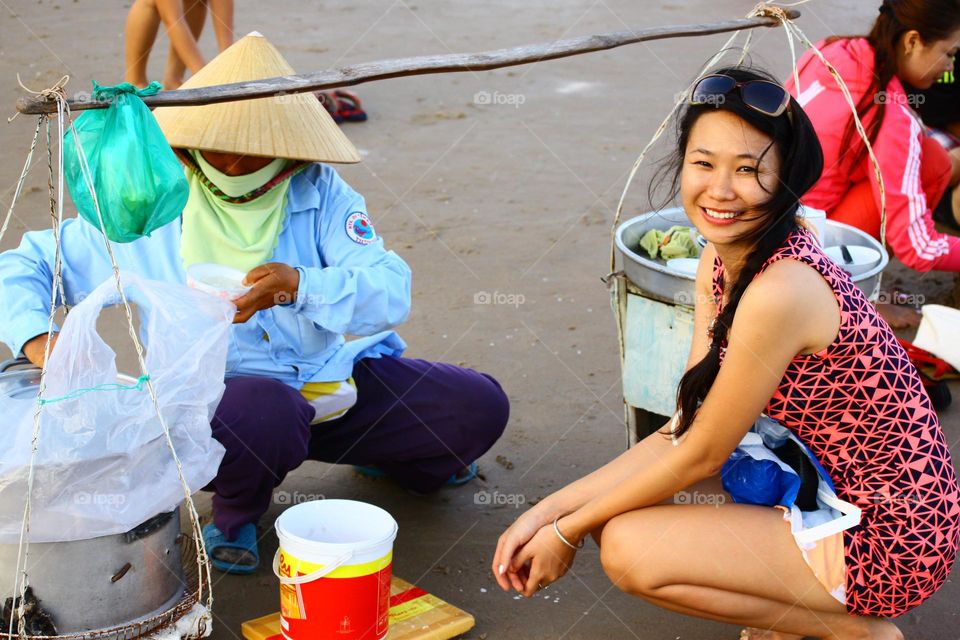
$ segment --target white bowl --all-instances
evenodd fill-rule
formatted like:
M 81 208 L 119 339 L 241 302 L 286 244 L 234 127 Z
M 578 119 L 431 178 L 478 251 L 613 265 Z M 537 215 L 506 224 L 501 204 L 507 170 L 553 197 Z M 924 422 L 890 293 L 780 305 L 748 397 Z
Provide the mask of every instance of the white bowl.
M 856 276 L 867 272 L 877 266 L 881 260 L 881 256 L 880 252 L 873 248 L 861 245 L 845 245 L 849 252 L 852 259 L 849 263 L 845 261 L 842 252 L 840 245 L 827 247 L 823 250 L 829 257 L 851 275 Z
M 192 265 L 187 268 L 187 286 L 218 297 L 225 300 L 233 300 L 247 293 L 253 287 L 242 285 L 243 280 L 246 274 L 236 269 L 213 263 L 202 263 Z
M 665 261 L 667 268 L 673 271 L 687 275 L 695 276 L 699 265 L 699 259 L 695 258 L 676 258 Z

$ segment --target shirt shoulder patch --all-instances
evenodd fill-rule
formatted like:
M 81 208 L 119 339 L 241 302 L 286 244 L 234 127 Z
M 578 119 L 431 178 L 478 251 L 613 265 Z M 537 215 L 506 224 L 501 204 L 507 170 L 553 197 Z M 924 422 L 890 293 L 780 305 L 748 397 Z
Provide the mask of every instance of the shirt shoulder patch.
M 363 245 L 368 245 L 376 240 L 376 234 L 374 229 L 372 223 L 366 213 L 360 212 L 354 212 L 349 215 L 346 220 L 346 232 L 349 238 L 358 244 Z

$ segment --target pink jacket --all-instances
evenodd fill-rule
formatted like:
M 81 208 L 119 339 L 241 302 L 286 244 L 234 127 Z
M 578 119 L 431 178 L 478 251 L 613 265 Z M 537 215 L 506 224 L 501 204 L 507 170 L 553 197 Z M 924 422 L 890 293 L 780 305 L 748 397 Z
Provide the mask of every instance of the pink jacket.
M 937 203 L 928 202 L 920 181 L 921 146 L 925 135 L 920 121 L 909 106 L 902 84 L 895 76 L 885 90 L 886 104 L 884 118 L 873 148 L 883 174 L 887 208 L 886 242 L 901 261 L 909 267 L 921 271 L 935 270 L 960 271 L 960 238 L 935 232 L 931 210 Z M 869 178 L 878 212 L 880 208 L 879 188 L 868 156 L 853 167 L 852 153 L 840 159 L 842 137 L 851 112 L 838 85 L 823 64 L 808 50 L 798 62 L 800 89 L 798 94 L 792 73 L 785 86 L 797 99 L 816 129 L 824 153 L 824 168 L 821 180 L 801 199 L 804 203 L 830 213 L 854 184 Z M 826 45 L 822 41 L 816 45 L 844 79 L 856 105 L 868 89 L 874 66 L 874 51 L 865 38 L 838 40 Z

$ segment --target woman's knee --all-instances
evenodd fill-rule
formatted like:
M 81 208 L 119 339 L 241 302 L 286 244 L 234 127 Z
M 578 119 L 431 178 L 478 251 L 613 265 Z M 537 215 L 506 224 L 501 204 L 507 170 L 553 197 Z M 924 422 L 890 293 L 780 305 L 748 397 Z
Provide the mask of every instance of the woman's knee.
M 296 390 L 274 379 L 257 377 L 240 377 L 227 380 L 226 388 L 211 425 L 214 437 L 229 449 L 233 446 L 245 446 L 255 450 L 295 448 L 305 450 L 309 434 L 309 424 L 313 417 L 314 410 Z
M 510 406 L 508 397 L 495 379 L 485 374 L 476 373 L 471 381 L 470 388 L 464 390 L 463 397 L 466 401 L 458 408 L 462 415 L 460 422 L 463 433 L 464 446 L 470 450 L 469 455 L 475 459 L 489 449 L 502 435 L 509 420 Z
M 649 566 L 643 560 L 651 550 L 646 542 L 650 537 L 644 534 L 648 526 L 644 523 L 643 510 L 616 516 L 606 523 L 599 531 L 600 559 L 604 571 L 610 580 L 622 591 L 635 595 L 642 595 L 654 591 L 658 586 Z

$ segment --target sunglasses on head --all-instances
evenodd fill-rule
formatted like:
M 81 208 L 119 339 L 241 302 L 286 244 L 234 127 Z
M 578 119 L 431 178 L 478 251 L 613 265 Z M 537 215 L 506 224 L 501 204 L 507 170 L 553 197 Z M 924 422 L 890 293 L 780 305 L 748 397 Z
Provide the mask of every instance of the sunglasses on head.
M 750 80 L 742 83 L 730 76 L 723 74 L 712 74 L 703 77 L 695 84 L 688 103 L 695 105 L 710 104 L 721 104 L 727 94 L 738 89 L 743 103 L 754 110 L 772 117 L 778 117 L 786 111 L 790 115 L 789 111 L 790 95 L 783 87 L 773 82 L 764 80 Z

